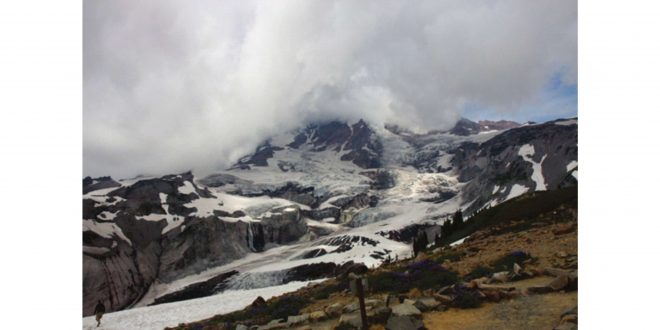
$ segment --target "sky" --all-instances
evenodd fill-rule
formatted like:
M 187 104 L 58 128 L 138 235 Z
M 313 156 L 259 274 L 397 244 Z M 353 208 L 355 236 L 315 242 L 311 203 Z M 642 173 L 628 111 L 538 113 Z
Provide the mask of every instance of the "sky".
M 573 0 L 400 1 L 374 0 L 354 1 L 308 0 L 293 1 L 145 0 L 88 0 L 83 2 L 83 175 L 122 178 L 193 171 L 203 173 L 226 168 L 270 136 L 314 122 L 338 119 L 352 121 L 363 119 L 377 128 L 389 122 L 416 130 L 449 129 L 462 116 L 472 119 L 511 119 L 519 121 L 538 121 L 577 116 L 577 2 Z

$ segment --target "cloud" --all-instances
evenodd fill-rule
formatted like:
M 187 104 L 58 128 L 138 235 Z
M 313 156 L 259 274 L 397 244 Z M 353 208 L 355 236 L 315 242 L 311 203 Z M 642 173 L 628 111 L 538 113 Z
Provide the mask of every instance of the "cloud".
M 356 120 L 361 117 L 377 126 L 389 122 L 420 129 L 451 127 L 469 105 L 491 109 L 504 115 L 531 109 L 554 112 L 556 107 L 543 105 L 549 103 L 547 87 L 551 80 L 563 85 L 577 84 L 577 6 L 575 1 L 560 0 L 518 1 L 263 1 L 170 1 L 90 0 L 84 2 L 84 62 L 83 139 L 84 175 L 125 177 L 140 174 L 160 174 L 188 170 L 209 171 L 227 166 L 269 136 L 313 121 L 333 119 Z

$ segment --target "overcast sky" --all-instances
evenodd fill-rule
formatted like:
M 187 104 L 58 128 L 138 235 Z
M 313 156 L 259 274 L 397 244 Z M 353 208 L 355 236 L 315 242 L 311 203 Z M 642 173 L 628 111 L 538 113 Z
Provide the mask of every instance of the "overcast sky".
M 84 57 L 83 143 L 84 175 L 124 178 L 142 174 L 168 174 L 190 169 L 203 173 L 228 166 L 273 134 L 319 120 L 363 118 L 377 127 L 390 122 L 416 129 L 443 129 L 451 127 L 458 118 L 534 120 L 538 121 L 577 115 L 577 4 L 576 0 L 464 1 L 381 1 L 307 1 L 225 1 L 211 0 L 179 1 L 85 0 L 84 4 Z

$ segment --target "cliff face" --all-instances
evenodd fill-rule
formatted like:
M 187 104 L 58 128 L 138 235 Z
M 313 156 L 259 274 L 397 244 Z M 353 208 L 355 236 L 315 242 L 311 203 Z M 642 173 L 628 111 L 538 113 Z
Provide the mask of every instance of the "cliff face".
M 258 252 L 276 244 L 283 244 L 295 241 L 307 233 L 307 226 L 297 205 L 269 208 L 263 219 L 242 218 L 238 219 L 231 216 L 241 216 L 240 212 L 225 212 L 228 216 L 199 216 L 197 208 L 185 205 L 210 194 L 196 187 L 190 174 L 138 181 L 130 186 L 117 189 L 110 196 L 97 197 L 90 193 L 84 203 L 84 216 L 97 218 L 93 221 L 84 220 L 83 243 L 83 315 L 91 315 L 98 299 L 107 302 L 108 311 L 116 311 L 132 306 L 145 294 L 156 279 L 166 282 L 241 258 L 249 252 Z
M 504 132 L 481 144 L 465 143 L 455 150 L 452 165 L 459 170 L 458 181 L 467 183 L 463 190 L 465 200 L 474 200 L 468 211 L 474 211 L 485 206 L 491 206 L 529 191 L 557 189 L 568 181 L 574 181 L 571 173 L 577 163 L 577 125 L 558 125 L 554 123 L 547 123 L 538 125 L 526 126 Z

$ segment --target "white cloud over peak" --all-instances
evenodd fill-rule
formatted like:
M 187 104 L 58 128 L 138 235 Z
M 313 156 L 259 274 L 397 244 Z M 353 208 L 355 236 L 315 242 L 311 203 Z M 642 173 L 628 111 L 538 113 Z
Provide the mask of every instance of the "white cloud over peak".
M 269 136 L 316 120 L 363 118 L 376 126 L 388 122 L 410 127 L 442 129 L 452 127 L 468 103 L 507 114 L 536 106 L 540 109 L 556 109 L 544 106 L 547 82 L 558 74 L 561 84 L 577 84 L 577 2 L 564 0 L 426 1 L 170 1 L 88 0 L 84 2 L 84 175 L 125 177 L 143 173 L 169 173 L 191 169 L 208 170 L 225 167 Z

